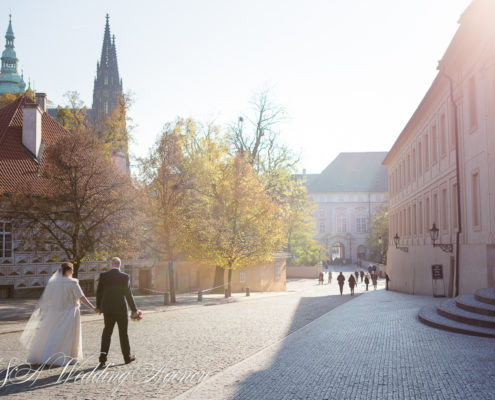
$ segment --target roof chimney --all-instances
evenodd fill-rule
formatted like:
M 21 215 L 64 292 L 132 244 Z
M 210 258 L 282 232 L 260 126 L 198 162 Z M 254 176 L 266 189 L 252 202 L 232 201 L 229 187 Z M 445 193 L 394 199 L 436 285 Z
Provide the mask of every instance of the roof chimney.
M 22 145 L 37 159 L 39 159 L 42 139 L 41 127 L 42 123 L 42 110 L 38 104 L 34 103 L 25 103 L 23 107 L 22 141 Z
M 46 93 L 37 93 L 35 94 L 36 102 L 41 108 L 42 112 L 46 112 L 47 110 L 47 100 Z

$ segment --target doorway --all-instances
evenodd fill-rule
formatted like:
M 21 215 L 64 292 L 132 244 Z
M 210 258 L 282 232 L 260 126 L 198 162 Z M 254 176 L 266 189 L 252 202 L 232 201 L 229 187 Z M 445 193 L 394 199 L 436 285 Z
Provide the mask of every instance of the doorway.
M 333 245 L 331 255 L 332 261 L 337 259 L 341 260 L 345 258 L 345 249 L 344 245 L 340 242 L 338 242 Z

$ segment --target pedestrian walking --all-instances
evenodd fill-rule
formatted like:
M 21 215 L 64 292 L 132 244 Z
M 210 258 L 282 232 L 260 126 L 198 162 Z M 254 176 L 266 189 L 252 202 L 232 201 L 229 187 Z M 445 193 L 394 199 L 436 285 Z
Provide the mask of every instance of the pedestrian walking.
M 328 273 L 328 284 L 331 284 L 332 277 L 332 273 L 330 270 Z
M 377 284 L 378 274 L 375 272 L 374 271 L 371 277 L 374 288 L 375 291 L 377 288 Z
M 369 276 L 367 273 L 364 280 L 364 282 L 366 286 L 366 291 L 368 291 L 368 286 L 370 282 Z
M 341 271 L 337 278 L 338 283 L 340 291 L 340 295 L 344 294 L 343 293 L 343 288 L 345 280 L 345 278 Z
M 359 283 L 358 282 L 359 276 L 359 272 L 356 268 L 355 274 L 354 272 L 355 278 L 355 284 Z
M 388 274 L 385 275 L 386 283 L 386 289 L 388 292 L 389 288 L 389 284 L 390 278 L 388 275 Z
M 371 274 L 372 272 L 372 268 L 371 263 L 368 268 L 368 273 Z
M 320 272 L 319 275 L 318 282 L 319 286 L 321 284 L 323 284 L 324 277 L 323 276 L 323 272 Z
M 356 280 L 354 276 L 351 274 L 348 280 L 349 285 L 352 297 L 354 294 L 354 288 L 356 284 Z
M 360 272 L 361 284 L 363 281 L 364 275 L 364 271 L 362 270 L 360 270 Z

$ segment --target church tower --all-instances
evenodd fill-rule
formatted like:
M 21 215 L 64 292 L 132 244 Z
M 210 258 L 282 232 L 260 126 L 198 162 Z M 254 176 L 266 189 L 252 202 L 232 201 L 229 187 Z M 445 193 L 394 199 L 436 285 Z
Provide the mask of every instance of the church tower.
M 14 47 L 14 41 L 15 37 L 13 32 L 11 20 L 11 15 L 9 15 L 9 25 L 5 36 L 6 42 L 5 49 L 2 53 L 1 61 L 0 82 L 0 95 L 7 93 L 22 93 L 25 91 L 26 85 L 21 75 L 19 75 L 17 69 L 18 61 Z
M 123 94 L 122 81 L 119 76 L 115 42 L 115 35 L 111 36 L 109 22 L 109 16 L 107 13 L 101 57 L 100 61 L 97 64 L 96 76 L 94 82 L 93 101 L 91 114 L 95 120 L 100 120 L 112 112 L 117 105 L 119 100 Z

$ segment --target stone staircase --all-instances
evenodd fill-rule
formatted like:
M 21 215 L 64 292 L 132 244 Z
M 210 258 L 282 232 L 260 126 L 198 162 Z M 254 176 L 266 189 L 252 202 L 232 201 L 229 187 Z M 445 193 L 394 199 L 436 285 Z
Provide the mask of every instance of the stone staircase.
M 418 314 L 419 320 L 430 326 L 449 331 L 454 332 L 478 336 L 495 338 L 495 290 L 492 288 L 478 289 L 475 294 L 461 295 L 454 299 L 449 299 L 441 303 L 437 306 L 427 306 L 422 308 Z

